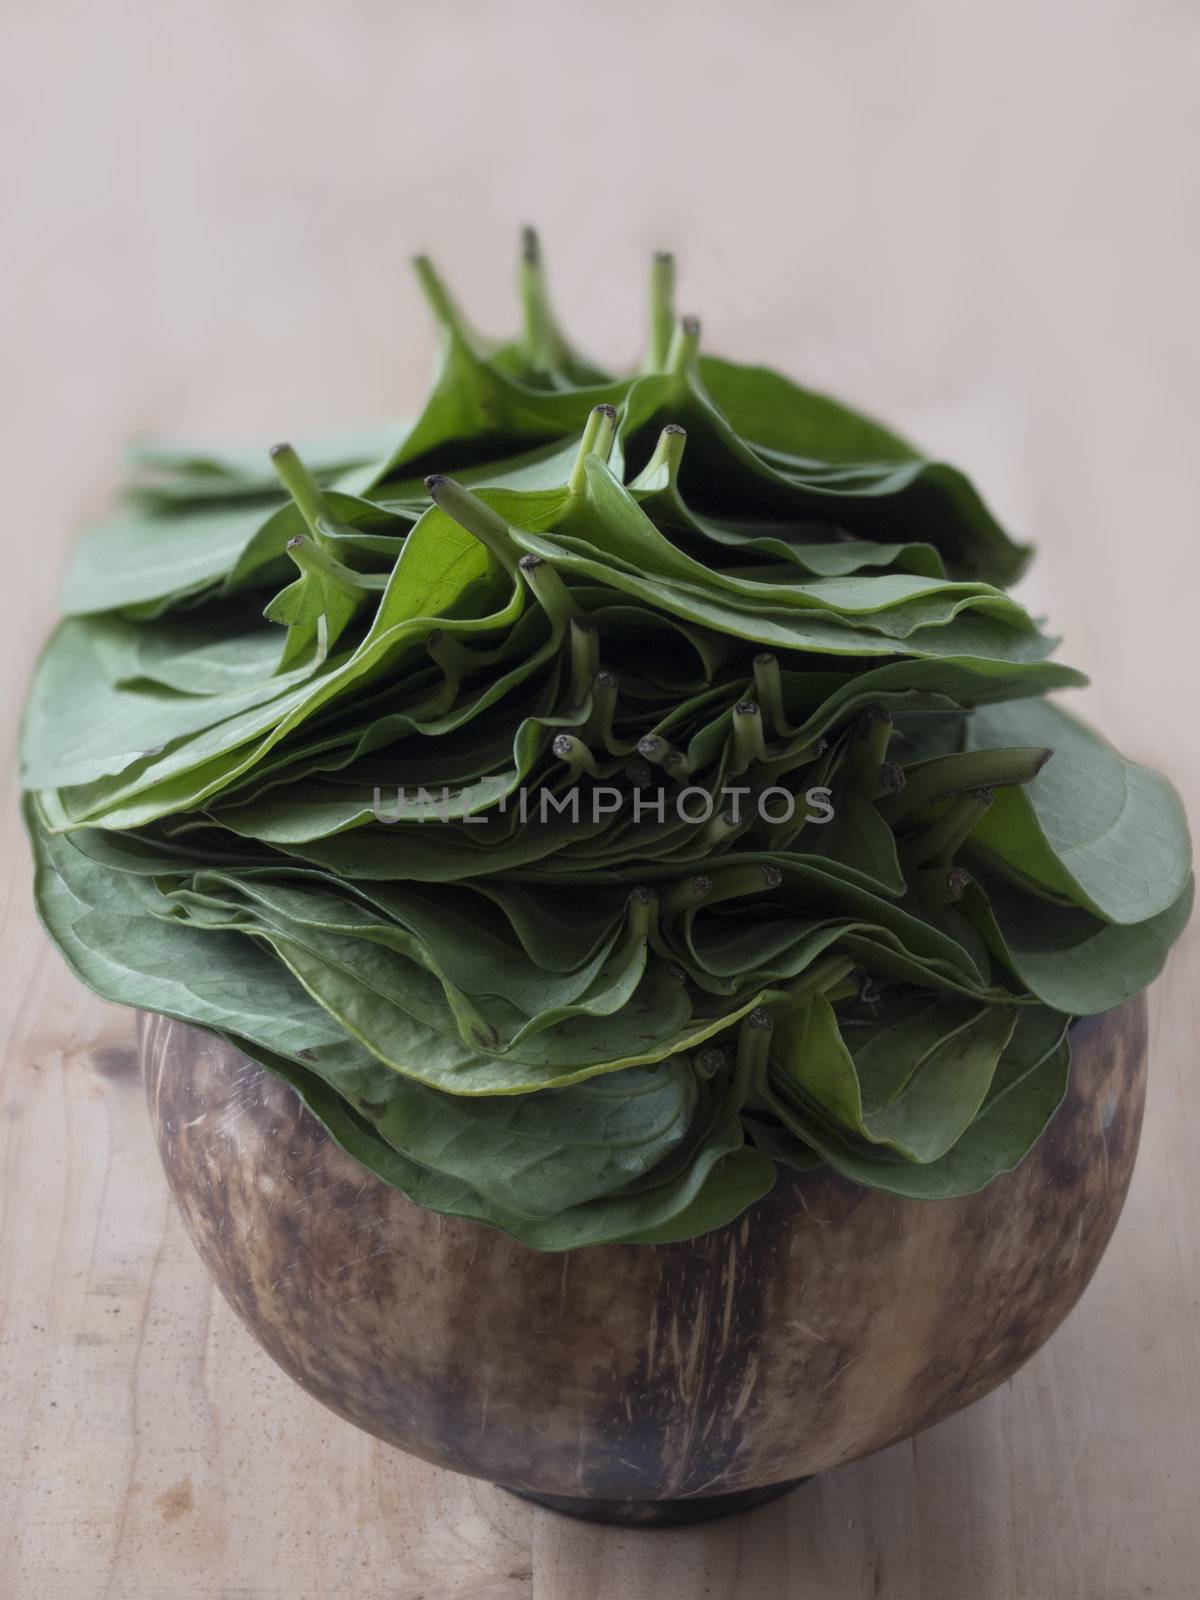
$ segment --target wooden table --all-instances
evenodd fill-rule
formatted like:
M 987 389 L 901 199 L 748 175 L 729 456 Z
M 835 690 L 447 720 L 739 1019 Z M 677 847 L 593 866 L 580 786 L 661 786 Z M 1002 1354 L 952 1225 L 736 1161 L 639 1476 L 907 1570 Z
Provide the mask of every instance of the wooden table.
M 710 343 L 855 395 L 973 469 L 1002 514 L 1044 552 L 1025 594 L 1066 635 L 1065 653 L 1100 680 L 1079 702 L 1131 753 L 1168 769 L 1190 800 L 1200 799 L 1195 663 L 1200 489 L 1199 13 L 1182 5 L 841 6 L 586 7 L 260 3 L 74 5 L 8 0 L 0 100 L 13 191 L 6 209 L 3 658 L 9 724 L 74 530 L 109 500 L 121 443 L 139 430 L 265 439 L 412 407 L 433 347 L 402 263 L 415 247 L 434 246 L 484 324 L 506 325 L 511 235 L 527 214 L 542 222 L 569 321 L 614 360 L 637 347 L 643 256 L 665 241 L 682 253 L 686 303 L 704 312 Z M 13 1600 L 575 1600 L 659 1597 L 1185 1600 L 1200 1573 L 1200 1310 L 1197 1011 L 1200 952 L 1193 929 L 1153 994 L 1154 1054 L 1149 1118 L 1133 1197 L 1099 1276 L 1066 1327 L 1011 1383 L 961 1417 L 740 1520 L 671 1534 L 612 1531 L 571 1523 L 388 1450 L 325 1413 L 272 1367 L 212 1290 L 167 1200 L 134 1073 L 130 1017 L 85 995 L 43 940 L 29 906 L 27 854 L 5 808 L 0 1209 L 0 1594 Z

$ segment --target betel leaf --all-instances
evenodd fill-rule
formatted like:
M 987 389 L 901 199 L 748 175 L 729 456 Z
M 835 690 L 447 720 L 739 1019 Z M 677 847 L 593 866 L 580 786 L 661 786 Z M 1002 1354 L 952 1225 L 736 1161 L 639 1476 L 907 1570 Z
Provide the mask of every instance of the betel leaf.
M 93 615 L 156 603 L 165 609 L 168 604 L 214 588 L 232 568 L 264 517 L 262 502 L 149 514 L 129 512 L 91 529 L 76 550 L 64 584 L 62 607 L 67 615 Z
M 922 1165 L 938 1159 L 955 1144 L 979 1111 L 1016 1022 L 1016 1011 L 998 1007 L 970 1008 L 935 998 L 924 1000 L 860 1042 L 853 1053 L 842 1033 L 833 1007 L 821 993 L 788 1017 L 777 1052 L 776 1083 L 785 1094 L 797 1089 L 847 1131 Z
M 850 1181 L 914 1199 L 969 1194 L 1015 1166 L 1038 1139 L 1066 1091 L 1071 1018 L 1118 1004 L 1154 978 L 1191 909 L 1190 842 L 1175 793 L 1044 698 L 1083 681 L 1009 591 L 1029 553 L 1002 530 L 966 477 L 868 417 L 773 372 L 705 354 L 697 321 L 674 316 L 670 258 L 655 258 L 646 357 L 615 373 L 576 351 L 553 313 L 538 239 L 525 232 L 518 269 L 521 329 L 499 341 L 474 331 L 428 261 L 417 272 L 441 334 L 434 388 L 413 422 L 298 449 L 140 448 L 125 511 L 85 537 L 67 581 L 66 614 L 37 665 L 21 736 L 25 807 L 42 922 L 78 977 L 106 999 L 166 1014 L 226 1039 L 288 1084 L 347 1154 L 420 1205 L 501 1229 L 536 1250 L 687 1239 L 725 1225 L 769 1190 L 778 1167 L 831 1169 Z
M 966 893 L 966 913 L 1016 981 L 1045 1004 L 1067 1013 L 1086 1014 L 1111 1009 L 1141 991 L 1160 974 L 1170 949 L 1188 923 L 1192 910 L 1194 886 L 1190 876 L 1176 901 L 1155 916 L 1136 924 L 1107 924 L 1078 906 L 1063 905 L 1029 895 L 1001 880 L 971 887 Z
M 968 749 L 1014 744 L 1048 746 L 1056 755 L 1027 785 L 1005 789 L 973 837 L 973 845 L 1052 897 L 1085 907 L 1104 921 L 1129 925 L 1146 921 L 1169 908 L 1184 891 L 1191 869 L 1186 823 L 1179 797 L 1161 775 L 1121 757 L 1107 742 L 1052 702 L 1032 701 L 1021 706 L 997 706 L 978 711 L 965 725 Z
M 723 1151 L 720 1140 L 711 1136 L 702 1147 L 692 1148 L 690 1162 L 659 1185 L 624 1193 L 620 1190 L 537 1217 L 508 1210 L 477 1192 L 463 1179 L 425 1167 L 386 1142 L 368 1121 L 356 1115 L 348 1102 L 309 1070 L 241 1041 L 234 1041 L 292 1086 L 340 1147 L 383 1180 L 425 1207 L 444 1214 L 470 1218 L 498 1228 L 536 1250 L 558 1251 L 618 1241 L 652 1243 L 688 1239 L 726 1224 L 770 1190 L 775 1178 L 775 1167 L 765 1156 L 743 1144 L 740 1126 L 730 1134 L 738 1143 Z
M 954 1145 L 941 1157 L 924 1165 L 899 1159 L 881 1160 L 876 1149 L 845 1134 L 811 1112 L 788 1107 L 788 1122 L 755 1120 L 752 1124 L 754 1142 L 781 1162 L 806 1167 L 815 1156 L 848 1180 L 908 1198 L 934 1200 L 974 1193 L 1018 1165 L 1041 1136 L 1067 1090 L 1070 1056 L 1065 1019 L 1055 1013 L 1048 1031 L 1036 1012 L 1024 1012 L 997 1070 L 995 1087 Z M 1035 1024 L 1027 1033 L 1023 1024 L 1027 1017 Z

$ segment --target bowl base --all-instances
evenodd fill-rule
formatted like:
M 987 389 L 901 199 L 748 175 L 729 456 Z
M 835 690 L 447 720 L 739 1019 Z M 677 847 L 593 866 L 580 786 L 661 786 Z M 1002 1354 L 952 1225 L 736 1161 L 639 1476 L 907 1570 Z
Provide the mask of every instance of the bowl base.
M 590 1521 L 634 1527 L 670 1527 L 727 1516 L 750 1510 L 778 1498 L 807 1481 L 807 1476 L 736 1492 L 708 1496 L 653 1500 L 609 1500 L 546 1494 L 500 1486 L 518 1497 L 559 1513 Z

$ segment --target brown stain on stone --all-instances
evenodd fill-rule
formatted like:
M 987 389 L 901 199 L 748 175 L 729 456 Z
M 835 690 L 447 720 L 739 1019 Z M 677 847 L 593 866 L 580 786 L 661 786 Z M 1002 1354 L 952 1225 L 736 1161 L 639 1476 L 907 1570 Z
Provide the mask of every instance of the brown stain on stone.
M 861 1189 L 827 1173 L 783 1173 L 771 1194 L 726 1228 L 698 1240 L 667 1246 L 600 1246 L 565 1256 L 538 1254 L 479 1224 L 424 1212 L 339 1151 L 288 1088 L 221 1041 L 160 1017 L 142 1019 L 146 1084 L 165 1169 L 191 1235 L 229 1301 L 272 1356 L 314 1396 L 367 1431 L 435 1463 L 533 1492 L 612 1500 L 718 1495 L 801 1477 L 882 1447 L 948 1415 L 999 1385 L 1050 1336 L 1086 1287 L 1112 1234 L 1131 1177 L 1144 1103 L 1147 1011 L 1141 998 L 1074 1028 L 1072 1083 L 1060 1112 L 1025 1163 L 978 1195 L 947 1202 L 911 1202 Z
M 194 1497 L 192 1483 L 188 1475 L 156 1497 L 155 1503 L 159 1510 L 164 1521 L 170 1523 L 192 1511 L 194 1507 Z

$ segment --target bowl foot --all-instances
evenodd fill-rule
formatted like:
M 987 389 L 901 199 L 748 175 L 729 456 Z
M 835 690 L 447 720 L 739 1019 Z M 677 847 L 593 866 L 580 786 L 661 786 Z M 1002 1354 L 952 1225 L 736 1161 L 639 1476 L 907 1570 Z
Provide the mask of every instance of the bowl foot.
M 710 1496 L 654 1500 L 609 1500 L 545 1494 L 500 1486 L 518 1497 L 557 1512 L 590 1521 L 636 1527 L 669 1527 L 722 1517 L 750 1510 L 777 1498 L 809 1480 L 800 1478 L 740 1491 Z

